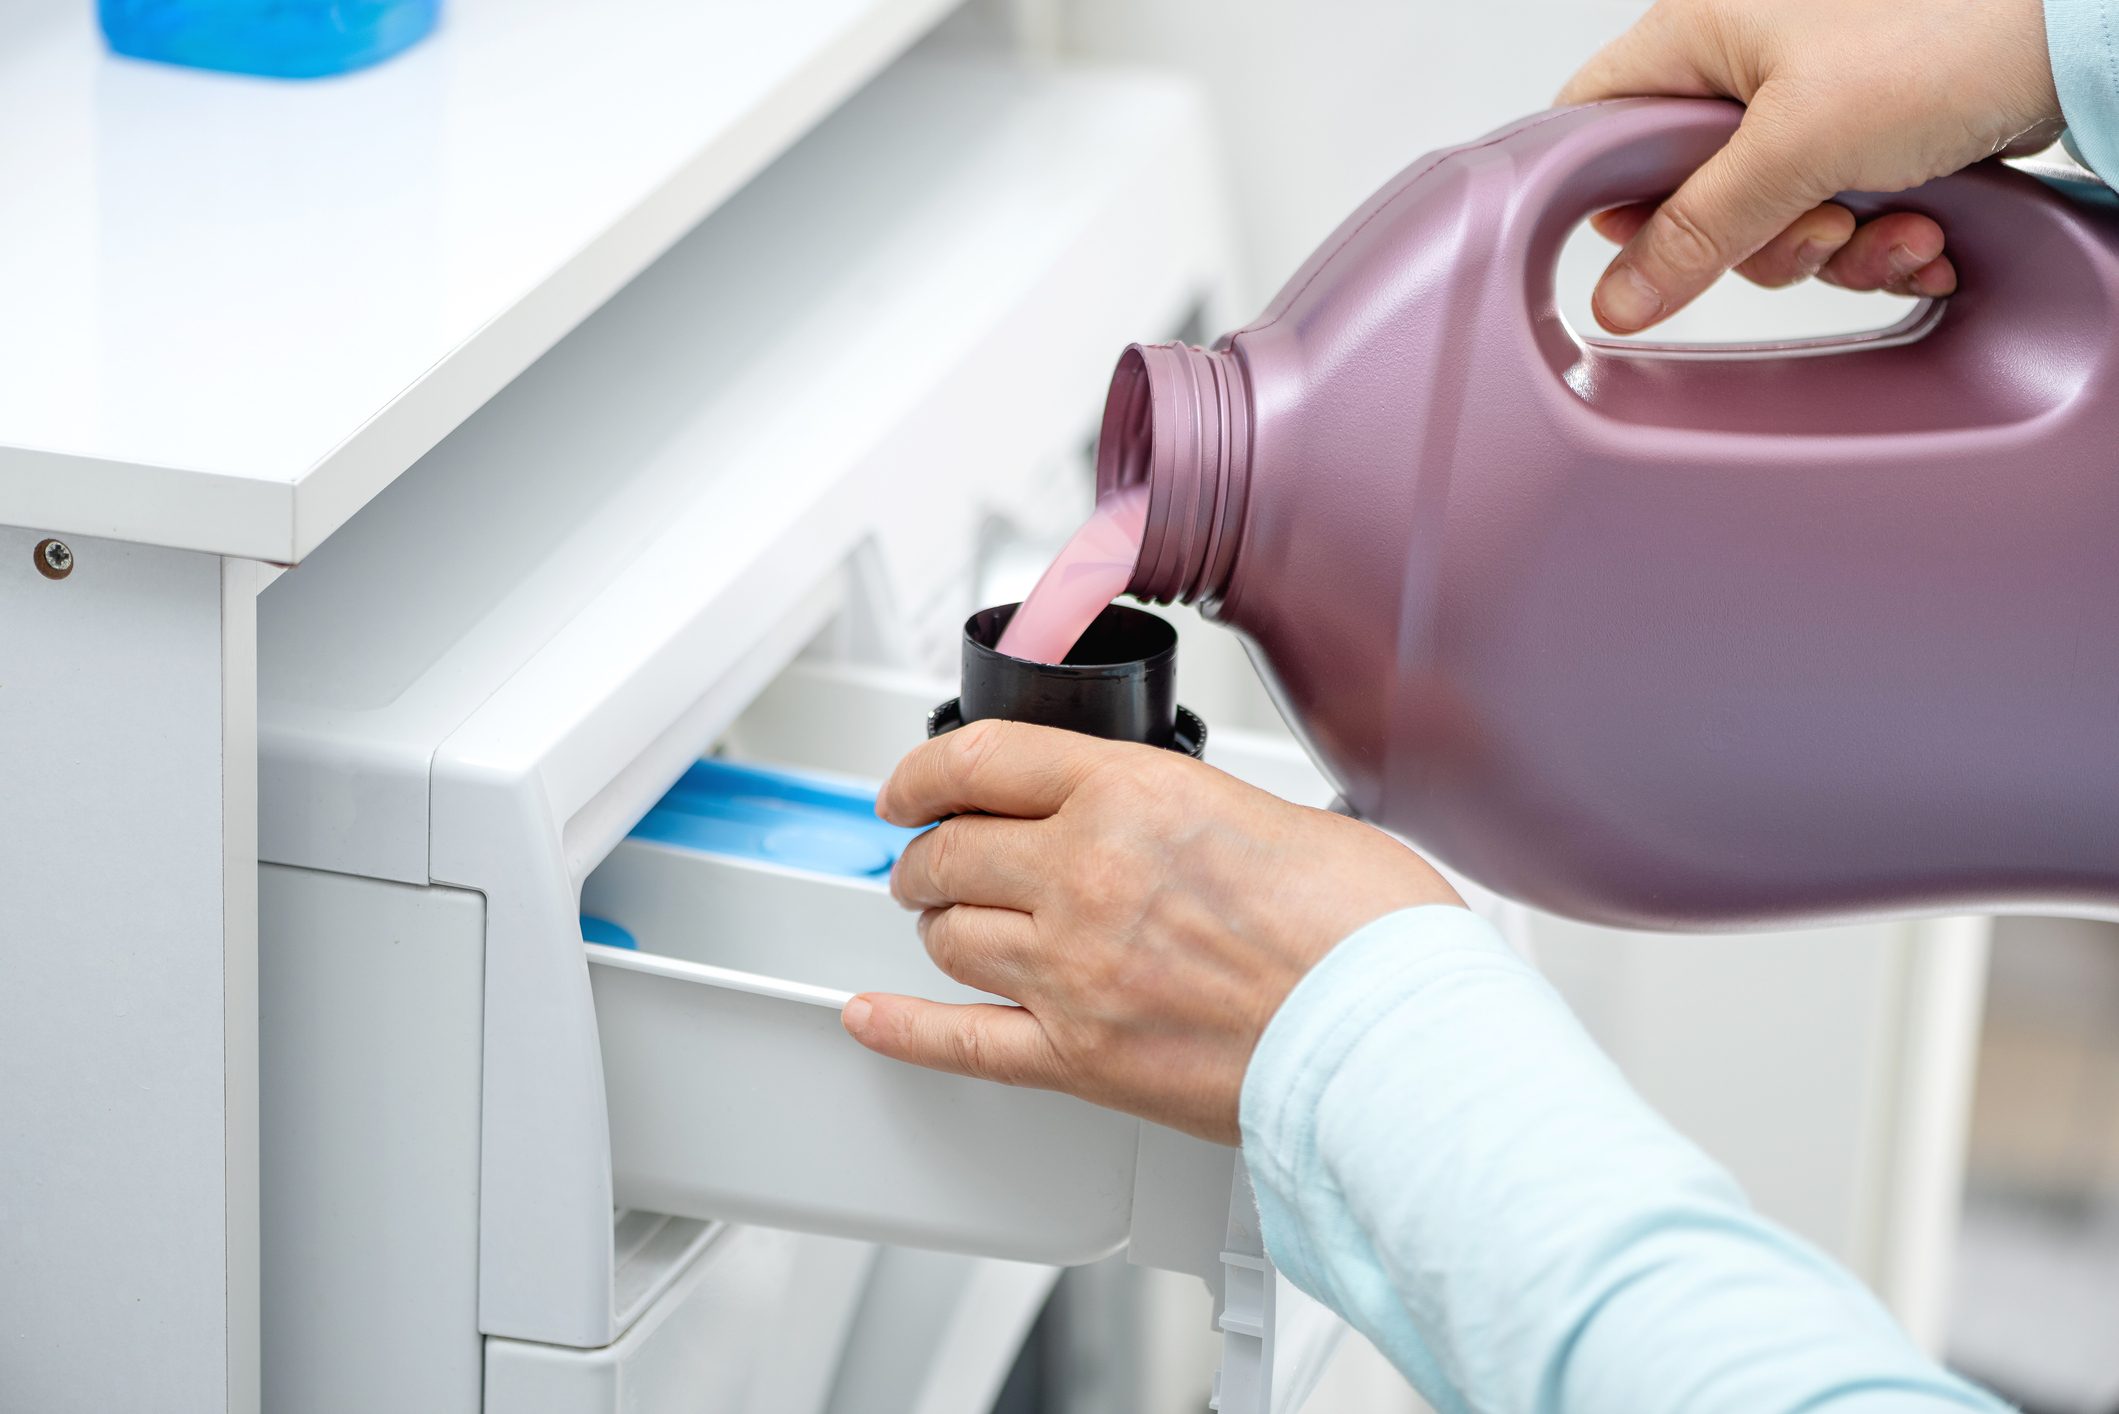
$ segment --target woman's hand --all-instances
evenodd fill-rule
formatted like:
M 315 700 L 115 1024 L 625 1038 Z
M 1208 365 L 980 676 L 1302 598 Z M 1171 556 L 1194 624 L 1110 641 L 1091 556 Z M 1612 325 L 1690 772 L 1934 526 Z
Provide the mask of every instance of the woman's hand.
M 1237 1142 L 1239 1096 L 1246 1065 L 1266 1024 L 1298 981 L 1336 943 L 1363 924 L 1404 907 L 1461 900 L 1420 857 L 1371 826 L 1289 803 L 1172 752 L 1017 723 L 977 722 L 921 746 L 903 760 L 878 798 L 879 815 L 910 826 L 954 816 L 910 844 L 891 878 L 894 896 L 914 910 L 929 954 L 953 978 L 1021 1004 L 961 1006 L 873 993 L 854 998 L 842 1014 L 847 1031 L 869 1048 L 903 1061 L 1009 1083 L 1061 1090 L 1218 1141 Z
M 1726 96 L 1748 105 L 1730 143 L 1659 206 L 1623 207 L 1594 219 L 1599 231 L 1625 246 L 1600 281 L 1592 303 L 1599 322 L 1618 334 L 1638 331 L 1677 311 L 1731 267 L 1764 286 L 1789 285 L 1812 275 L 1848 288 L 1937 297 L 1954 291 L 1957 279 L 1935 221 L 1913 213 L 1886 214 L 1862 224 L 1829 198 L 1840 191 L 1900 191 L 2002 152 L 2041 147 L 2059 135 L 2061 114 L 2047 53 L 2041 0 L 1661 0 L 1636 25 L 1594 57 L 1559 94 L 1561 104 L 1640 95 Z

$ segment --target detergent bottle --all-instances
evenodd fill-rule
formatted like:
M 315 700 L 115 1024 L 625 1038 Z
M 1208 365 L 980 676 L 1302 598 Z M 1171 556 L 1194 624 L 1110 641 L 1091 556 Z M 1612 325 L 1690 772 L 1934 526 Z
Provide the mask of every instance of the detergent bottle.
M 1187 601 L 1243 636 L 1285 715 L 1355 811 L 1495 890 L 1579 919 L 1648 928 L 1748 927 L 1887 912 L 2119 910 L 2119 219 L 1991 163 L 1898 195 L 1843 197 L 1858 212 L 1921 210 L 1945 227 L 1962 292 L 1886 331 L 1770 346 L 1619 347 L 1569 330 L 1554 302 L 1561 243 L 1587 213 L 1665 194 L 1729 138 L 1741 110 L 1712 100 L 1629 100 L 1545 113 L 1415 164 L 1344 222 L 1257 320 L 1208 349 L 1173 345 L 1128 348 L 1111 383 L 1096 471 L 1103 497 L 1145 485 L 1149 501 L 1128 591 L 1149 601 Z

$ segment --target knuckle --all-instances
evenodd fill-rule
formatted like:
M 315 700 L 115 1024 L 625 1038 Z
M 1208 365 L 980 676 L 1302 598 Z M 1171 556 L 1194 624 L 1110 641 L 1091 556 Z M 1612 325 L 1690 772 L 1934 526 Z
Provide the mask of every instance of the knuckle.
M 956 981 L 975 986 L 981 985 L 983 970 L 982 962 L 989 948 L 973 920 L 957 906 L 937 911 L 927 930 L 924 945 L 930 958 L 941 971 Z
M 955 975 L 951 962 L 959 943 L 958 929 L 952 908 L 931 909 L 924 917 L 921 932 L 923 945 L 931 960 L 946 973 Z
M 1121 990 L 1132 978 L 1138 965 L 1131 959 L 1111 948 L 1096 948 L 1073 960 L 1070 966 L 1076 985 L 1088 997 L 1109 997 L 1121 994 Z M 1093 1027 L 1088 1034 L 1096 1034 Z
M 961 851 L 961 832 L 954 827 L 958 822 L 951 820 L 939 825 L 913 843 L 919 847 L 917 857 L 920 877 L 931 889 L 946 893 L 958 868 Z M 913 853 L 908 846 L 907 855 Z
M 1681 192 L 1665 202 L 1656 215 L 1663 258 L 1670 264 L 1687 271 L 1699 271 L 1717 268 L 1725 264 L 1722 246 L 1707 220 L 1695 207 L 1695 199 Z
M 1071 800 L 1079 803 L 1075 814 L 1085 826 L 1100 832 L 1110 827 L 1112 821 L 1123 821 L 1135 818 L 1152 793 L 1137 775 L 1113 768 L 1107 763 L 1099 763 Z
M 1085 921 L 1104 929 L 1122 929 L 1141 914 L 1146 896 L 1141 857 L 1115 840 L 1100 839 L 1085 847 L 1081 872 L 1076 884 L 1077 907 Z
M 947 735 L 945 752 L 948 766 L 955 777 L 961 780 L 972 780 L 983 776 L 1002 747 L 1006 737 L 1009 724 L 997 720 L 986 719 L 966 724 Z
M 1122 841 L 1110 834 L 1102 834 L 1089 841 L 1083 848 L 1082 877 L 1084 883 L 1096 886 L 1108 896 L 1116 897 L 1133 893 L 1135 886 L 1133 875 L 1137 865 L 1137 856 Z
M 1762 288 L 1775 289 L 1785 288 L 1802 282 L 1809 273 L 1790 259 L 1753 257 L 1737 264 L 1735 272 Z
M 1188 819 L 1196 818 L 1210 803 L 1209 798 L 1218 782 L 1212 770 L 1195 761 L 1173 758 L 1145 807 L 1144 816 L 1160 830 L 1174 829 Z
M 993 1061 L 985 1032 L 976 1014 L 966 1012 L 959 1016 L 951 1026 L 948 1039 L 949 1052 L 954 1064 L 967 1074 L 987 1079 L 1003 1079 L 993 1071 Z
M 1178 760 L 1170 753 L 1151 747 L 1133 746 L 1101 753 L 1084 768 L 1084 784 L 1091 788 L 1090 797 L 1100 811 L 1137 819 L 1158 806 L 1179 782 L 1170 769 Z

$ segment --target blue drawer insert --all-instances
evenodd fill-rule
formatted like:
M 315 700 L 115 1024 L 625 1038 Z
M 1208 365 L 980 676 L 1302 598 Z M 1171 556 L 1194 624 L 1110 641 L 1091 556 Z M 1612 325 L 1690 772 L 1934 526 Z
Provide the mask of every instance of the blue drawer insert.
M 875 789 L 806 773 L 706 759 L 696 763 L 631 832 L 631 838 L 842 877 L 886 878 L 906 844 L 921 831 L 889 825 L 874 816 Z

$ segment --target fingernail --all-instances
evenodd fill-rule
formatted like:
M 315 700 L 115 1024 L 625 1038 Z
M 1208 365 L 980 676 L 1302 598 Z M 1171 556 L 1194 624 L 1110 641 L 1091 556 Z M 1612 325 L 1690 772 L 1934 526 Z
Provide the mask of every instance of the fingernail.
M 1901 276 L 1909 275 L 1921 268 L 1933 257 L 1921 257 L 1903 242 L 1892 247 L 1888 255 L 1888 264 L 1894 275 Z
M 842 1025 L 850 1035 L 859 1037 L 866 1028 L 873 1010 L 872 1004 L 864 998 L 856 997 L 847 1003 L 842 1010 Z
M 1806 239 L 1800 243 L 1796 251 L 1796 262 L 1805 275 L 1815 275 L 1838 248 L 1835 243 L 1817 239 Z
M 1630 265 L 1619 265 L 1610 270 L 1599 284 L 1596 297 L 1597 312 L 1608 327 L 1626 331 L 1637 330 L 1653 322 L 1662 311 L 1663 297 L 1648 280 Z

